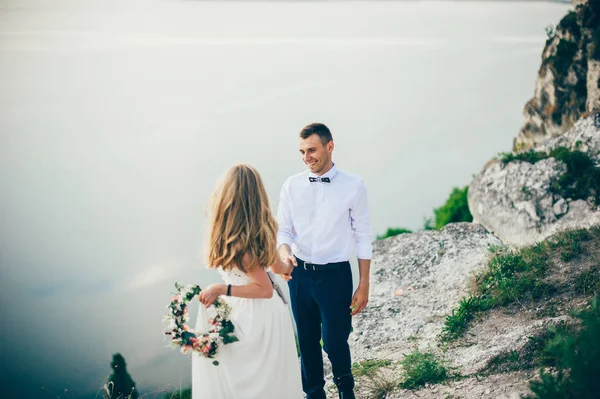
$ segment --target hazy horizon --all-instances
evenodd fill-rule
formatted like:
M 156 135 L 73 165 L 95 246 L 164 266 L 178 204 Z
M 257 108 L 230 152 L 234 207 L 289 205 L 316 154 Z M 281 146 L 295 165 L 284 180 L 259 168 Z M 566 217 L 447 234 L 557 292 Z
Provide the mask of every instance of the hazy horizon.
M 0 115 L 1 133 L 0 182 L 3 188 L 0 255 L 2 286 L 0 291 L 5 328 L 2 335 L 3 393 L 20 397 L 93 397 L 110 371 L 111 354 L 119 352 L 126 358 L 129 371 L 142 393 L 188 385 L 191 360 L 164 346 L 161 323 L 174 282 L 207 284 L 217 277 L 204 269 L 201 254 L 205 223 L 204 206 L 218 178 L 234 163 L 250 163 L 261 172 L 274 210 L 284 178 L 305 169 L 297 152 L 297 133 L 306 124 L 318 120 L 330 126 L 336 143 L 333 159 L 339 167 L 362 176 L 368 188 L 374 236 L 393 226 L 419 229 L 435 207 L 441 206 L 454 186 L 465 186 L 492 156 L 510 149 L 523 121 L 522 107 L 532 97 L 545 39 L 544 26 L 558 23 L 570 6 L 553 2 L 450 1 L 328 2 L 220 2 L 159 0 L 141 1 L 13 0 L 0 4 Z

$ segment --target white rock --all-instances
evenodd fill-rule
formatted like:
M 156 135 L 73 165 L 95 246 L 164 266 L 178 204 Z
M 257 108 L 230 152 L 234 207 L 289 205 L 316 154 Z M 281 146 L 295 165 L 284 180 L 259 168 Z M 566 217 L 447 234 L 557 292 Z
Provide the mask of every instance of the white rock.
M 468 196 L 469 208 L 475 219 L 505 243 L 516 246 L 531 245 L 563 229 L 587 227 L 600 223 L 600 210 L 583 200 L 575 200 L 571 202 L 569 198 L 563 198 L 552 192 L 551 188 L 567 170 L 566 165 L 553 158 L 548 158 L 533 164 L 521 161 L 515 161 L 504 164 L 501 160 L 489 162 L 475 178 L 469 187 Z M 533 151 L 548 152 L 557 147 L 563 147 L 584 152 L 600 164 L 600 114 L 596 114 L 581 120 L 568 132 L 534 148 Z

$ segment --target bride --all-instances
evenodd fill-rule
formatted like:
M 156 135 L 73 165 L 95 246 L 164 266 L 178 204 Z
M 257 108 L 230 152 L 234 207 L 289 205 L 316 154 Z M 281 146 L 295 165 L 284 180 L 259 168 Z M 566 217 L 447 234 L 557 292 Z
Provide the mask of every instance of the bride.
M 290 314 L 282 296 L 275 292 L 273 284 L 266 270 L 268 266 L 273 271 L 289 279 L 292 267 L 280 261 L 276 247 L 277 223 L 271 212 L 267 195 L 260 176 L 256 170 L 246 165 L 237 165 L 229 171 L 214 192 L 209 217 L 209 229 L 207 250 L 208 266 L 218 270 L 225 283 L 210 285 L 200 293 L 200 301 L 208 308 L 219 296 L 231 306 L 230 319 L 236 328 L 234 334 L 240 341 L 220 347 L 217 357 L 219 366 L 212 365 L 213 359 L 205 358 L 194 352 L 192 360 L 192 399 L 238 399 L 303 398 L 300 367 Z M 202 325 L 206 320 L 206 311 L 201 305 L 197 321 L 196 332 L 206 327 Z

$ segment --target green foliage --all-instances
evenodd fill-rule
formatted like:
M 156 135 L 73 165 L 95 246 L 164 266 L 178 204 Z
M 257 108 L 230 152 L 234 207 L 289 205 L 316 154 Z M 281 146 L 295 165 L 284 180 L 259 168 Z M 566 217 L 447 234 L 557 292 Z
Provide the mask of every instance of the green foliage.
M 559 332 L 554 339 L 547 344 L 546 349 L 556 363 L 556 373 L 540 370 L 540 380 L 530 382 L 531 394 L 526 398 L 535 399 L 552 399 L 556 398 L 567 399 L 588 399 L 597 398 L 600 391 L 600 338 L 600 295 L 593 299 L 589 308 L 580 313 L 581 329 L 576 332 Z
M 390 237 L 402 234 L 412 233 L 412 231 L 408 229 L 404 228 L 388 228 L 388 230 L 382 235 L 378 235 L 377 238 L 378 240 L 382 240 Z
M 479 295 L 486 299 L 487 308 L 504 305 L 525 300 L 537 300 L 551 293 L 553 289 L 542 281 L 548 267 L 548 255 L 546 249 L 546 245 L 542 243 L 515 251 L 507 249 L 500 250 L 490 259 L 487 270 L 475 279 L 478 285 Z
M 548 259 L 546 244 L 542 243 L 517 250 L 512 250 L 504 248 L 491 248 L 492 256 L 488 263 L 488 268 L 476 277 L 477 290 L 475 295 L 460 300 L 458 308 L 453 310 L 451 314 L 447 316 L 441 335 L 442 341 L 452 341 L 463 335 L 476 315 L 492 308 L 526 300 L 536 300 L 552 293 L 554 288 L 542 281 L 547 269 Z
M 448 371 L 441 361 L 438 360 L 433 353 L 423 353 L 418 350 L 404 356 L 400 363 L 404 369 L 404 380 L 400 385 L 406 389 L 415 389 L 423 386 L 427 383 L 433 384 L 442 382 L 448 379 L 449 375 Z
M 596 292 L 600 292 L 600 265 L 594 265 L 588 270 L 581 273 L 575 278 L 574 283 L 574 289 L 577 294 L 585 295 Z
M 435 228 L 433 224 L 433 218 L 429 217 L 430 218 L 425 218 L 423 224 L 423 230 L 427 231 L 431 230 L 435 230 Z
M 580 255 L 583 250 L 581 243 L 600 236 L 600 227 L 595 227 L 588 230 L 584 229 L 564 231 L 555 235 L 543 242 L 516 250 L 500 247 L 490 247 L 491 257 L 488 262 L 488 268 L 475 277 L 476 288 L 474 293 L 467 298 L 463 297 L 456 308 L 447 316 L 440 337 L 443 342 L 449 342 L 457 339 L 463 335 L 477 315 L 495 307 L 538 300 L 556 293 L 557 288 L 545 282 L 544 278 L 550 265 L 550 251 L 557 251 L 562 261 L 569 261 Z M 594 268 L 587 274 L 575 279 L 575 290 L 590 291 L 598 286 L 600 278 Z
M 164 397 L 164 399 L 192 399 L 192 393 L 191 388 L 187 388 L 187 389 L 177 392 L 171 393 L 167 393 Z
M 467 197 L 468 193 L 468 186 L 461 189 L 456 187 L 454 187 L 448 199 L 444 205 L 434 210 L 435 219 L 434 226 L 436 229 L 440 229 L 449 223 L 464 222 L 472 222 L 473 218 L 469 210 Z
M 355 377 L 364 378 L 363 382 L 363 386 L 369 389 L 371 397 L 375 399 L 385 399 L 389 393 L 398 388 L 400 380 L 393 374 L 382 373 L 382 369 L 383 369 L 392 365 L 392 361 L 384 359 L 368 359 L 352 365 L 352 372 Z
M 505 164 L 515 161 L 520 161 L 527 162 L 533 164 L 537 163 L 537 162 L 548 158 L 548 154 L 541 152 L 536 152 L 532 150 L 527 151 L 515 153 L 510 152 L 508 153 L 499 153 L 501 161 Z
M 493 304 L 489 299 L 483 296 L 469 296 L 471 297 L 461 299 L 459 303 L 458 309 L 453 309 L 451 314 L 447 316 L 441 335 L 442 340 L 447 342 L 452 341 L 462 336 L 469 326 L 471 322 L 477 314 L 491 308 Z
M 109 377 L 108 383 L 106 384 L 105 395 L 105 399 L 138 399 L 138 393 L 136 389 L 136 385 L 127 371 L 125 359 L 120 353 L 113 354 L 113 359 L 111 363 L 111 367 L 113 370 Z
M 570 32 L 578 39 L 581 34 L 579 25 L 577 21 L 577 15 L 575 11 L 570 11 L 559 23 L 559 27 Z
M 597 27 L 594 31 L 592 38 L 592 46 L 591 51 L 590 58 L 597 60 L 600 60 L 600 27 Z M 600 81 L 599 83 L 599 88 L 600 86 Z
M 398 377 L 387 375 L 377 372 L 372 375 L 368 376 L 363 385 L 363 386 L 369 390 L 369 398 L 376 399 L 386 399 L 390 393 L 397 389 L 399 386 L 400 381 Z
M 548 344 L 563 334 L 571 334 L 576 331 L 575 325 L 566 323 L 562 320 L 558 325 L 550 326 L 546 328 L 537 334 L 529 337 L 527 343 L 519 350 L 513 350 L 501 353 L 489 360 L 482 371 L 487 374 L 526 370 L 538 367 L 553 367 L 557 365 L 557 360 L 548 349 Z
M 600 167 L 596 166 L 594 161 L 586 154 L 577 150 L 573 151 L 565 147 L 558 147 L 551 150 L 548 154 L 543 152 L 528 151 L 519 153 L 505 153 L 501 154 L 501 160 L 505 163 L 518 160 L 528 162 L 533 164 L 547 158 L 554 158 L 562 162 L 567 166 L 567 170 L 551 188 L 553 192 L 565 198 L 578 199 L 582 199 L 586 200 L 590 196 L 594 198 L 596 205 L 600 205 Z
M 547 61 L 552 68 L 553 68 L 556 75 L 561 78 L 566 77 L 569 68 L 579 48 L 577 43 L 567 40 L 561 39 L 558 44 L 557 49 L 555 55 L 549 57 Z
M 393 363 L 389 360 L 383 359 L 370 359 L 368 360 L 364 360 L 360 362 L 352 364 L 352 372 L 355 377 L 371 376 L 376 372 L 383 367 L 388 367 Z

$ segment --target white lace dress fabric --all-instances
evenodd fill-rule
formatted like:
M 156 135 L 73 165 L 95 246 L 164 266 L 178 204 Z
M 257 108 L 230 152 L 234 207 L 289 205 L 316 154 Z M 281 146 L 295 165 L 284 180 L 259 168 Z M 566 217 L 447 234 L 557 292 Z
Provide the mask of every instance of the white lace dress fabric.
M 235 327 L 235 334 L 240 341 L 220 347 L 217 357 L 219 366 L 212 365 L 213 359 L 207 359 L 195 353 L 192 356 L 192 399 L 263 399 L 277 398 L 302 399 L 301 376 L 290 312 L 280 297 L 274 292 L 273 297 L 268 299 L 252 299 L 233 297 L 220 297 L 231 305 L 230 318 Z M 238 285 L 247 285 L 251 281 L 246 274 L 239 270 L 224 271 L 219 270 L 225 284 Z M 200 323 L 206 320 L 206 310 L 201 306 L 197 320 L 196 331 L 201 331 L 205 329 Z

